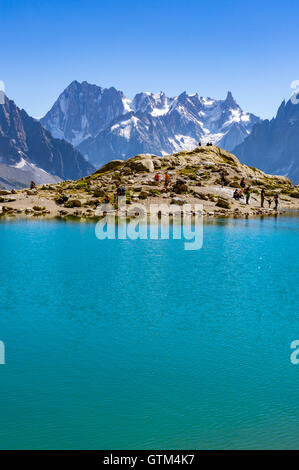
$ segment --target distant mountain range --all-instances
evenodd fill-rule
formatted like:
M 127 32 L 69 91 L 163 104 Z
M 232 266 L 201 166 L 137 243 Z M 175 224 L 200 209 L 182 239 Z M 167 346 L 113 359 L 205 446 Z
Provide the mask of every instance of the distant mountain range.
M 278 110 L 276 117 L 271 120 L 265 120 L 255 125 L 251 133 L 244 142 L 235 148 L 233 152 L 242 162 L 259 168 L 269 173 L 287 176 L 292 179 L 295 184 L 299 183 L 299 104 L 293 104 L 290 99 L 287 103 L 284 100 Z
M 21 188 L 29 185 L 31 178 L 37 183 L 49 183 L 56 182 L 62 179 L 77 179 L 93 172 L 94 168 L 72 145 L 65 141 L 56 139 L 46 130 L 42 126 L 39 121 L 29 116 L 25 111 L 18 108 L 14 102 L 5 97 L 5 103 L 0 105 L 0 186 L 11 188 Z
M 189 150 L 195 147 L 200 139 L 204 143 L 209 141 L 230 151 L 243 141 L 251 131 L 254 124 L 261 121 L 257 116 L 243 111 L 229 91 L 224 101 L 201 97 L 197 94 L 189 95 L 185 92 L 176 97 L 169 98 L 163 92 L 156 94 L 145 92 L 137 94 L 133 100 L 128 100 L 122 92 L 112 88 L 107 89 L 84 82 L 74 81 L 64 90 L 48 113 L 41 119 L 41 123 L 55 138 L 62 138 L 71 143 L 95 166 L 99 166 L 112 159 L 125 159 L 139 153 L 150 153 L 160 155 L 166 155 L 182 149 Z
M 147 92 L 138 93 L 132 100 L 127 99 L 123 92 L 112 87 L 108 89 L 84 82 L 73 81 L 61 94 L 47 114 L 39 121 L 18 108 L 13 101 L 6 98 L 4 105 L 0 105 L 0 187 L 27 187 L 32 179 L 37 183 L 49 183 L 69 179 L 77 179 L 92 173 L 98 167 L 113 159 L 125 159 L 141 153 L 164 155 L 183 150 L 191 150 L 201 141 L 203 145 L 209 141 L 237 155 L 242 162 L 259 168 L 267 172 L 290 177 L 295 183 L 299 183 L 299 105 L 295 105 L 290 101 L 282 103 L 275 118 L 263 121 L 253 114 L 243 111 L 229 92 L 224 100 L 218 100 L 184 92 L 178 96 L 170 98 L 162 92 L 155 94 Z

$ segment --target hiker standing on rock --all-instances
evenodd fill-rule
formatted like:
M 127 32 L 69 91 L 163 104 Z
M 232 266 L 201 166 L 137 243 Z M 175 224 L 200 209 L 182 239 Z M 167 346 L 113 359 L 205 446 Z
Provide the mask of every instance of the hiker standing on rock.
M 165 177 L 165 188 L 167 188 L 170 180 L 170 176 L 168 172 L 166 170 Z
M 156 173 L 155 177 L 154 178 L 156 182 L 159 182 L 160 181 L 160 177 L 159 173 Z
M 271 208 L 272 200 L 271 196 L 268 200 L 269 208 Z
M 265 195 L 265 191 L 266 190 L 262 189 L 261 194 L 261 208 L 265 207 L 264 206 Z
M 245 183 L 245 179 L 243 176 L 240 183 L 241 188 L 244 190 L 246 185 Z
M 36 188 L 36 185 L 34 181 L 31 181 L 30 186 L 30 188 L 31 190 Z
M 226 182 L 225 175 L 223 171 L 221 173 L 221 187 L 223 188 Z
M 278 209 L 279 197 L 277 193 L 276 193 L 274 197 L 275 209 L 276 210 Z
M 249 204 L 250 196 L 251 192 L 250 194 L 250 187 L 248 186 L 245 190 L 246 204 Z

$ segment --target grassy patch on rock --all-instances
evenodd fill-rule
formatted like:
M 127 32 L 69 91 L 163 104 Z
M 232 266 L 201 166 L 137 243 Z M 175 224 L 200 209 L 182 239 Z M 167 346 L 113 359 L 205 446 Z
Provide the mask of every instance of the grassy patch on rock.
M 218 197 L 218 202 L 217 200 L 216 206 L 224 209 L 230 209 L 231 207 L 231 206 L 228 200 L 224 198 Z

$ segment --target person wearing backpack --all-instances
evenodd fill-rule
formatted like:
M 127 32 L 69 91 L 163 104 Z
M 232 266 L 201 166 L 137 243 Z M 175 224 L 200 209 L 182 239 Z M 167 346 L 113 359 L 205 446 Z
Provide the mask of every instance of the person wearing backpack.
M 165 179 L 165 188 L 167 188 L 170 180 L 170 176 L 168 172 L 166 170 Z

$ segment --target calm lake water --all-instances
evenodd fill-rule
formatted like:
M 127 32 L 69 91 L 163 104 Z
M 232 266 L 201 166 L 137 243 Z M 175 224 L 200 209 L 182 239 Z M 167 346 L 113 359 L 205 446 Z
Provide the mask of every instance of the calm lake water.
M 299 338 L 298 261 L 298 218 L 282 217 L 250 220 L 214 221 L 204 226 L 204 245 L 200 251 L 184 251 L 181 240 L 99 240 L 95 237 L 94 225 L 51 221 L 0 222 L 0 297 L 1 301 L 0 336 L 6 347 L 6 364 L 0 366 L 0 449 L 13 449 L 284 449 L 299 448 L 299 367 L 290 363 L 290 342 Z

